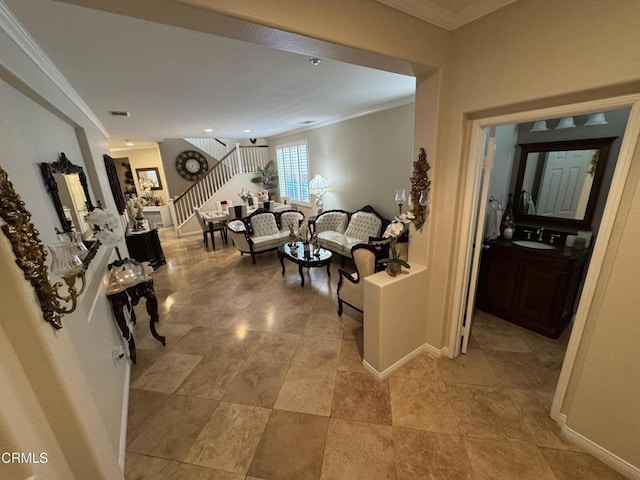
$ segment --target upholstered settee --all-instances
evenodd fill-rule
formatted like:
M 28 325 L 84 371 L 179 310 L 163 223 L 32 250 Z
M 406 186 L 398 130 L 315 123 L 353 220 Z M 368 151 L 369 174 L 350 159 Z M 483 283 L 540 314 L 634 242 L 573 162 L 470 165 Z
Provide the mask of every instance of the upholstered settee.
M 320 213 L 315 220 L 315 228 L 320 246 L 345 257 L 351 257 L 351 248 L 357 244 L 368 243 L 371 237 L 380 237 L 390 221 L 383 217 L 372 207 L 368 205 L 352 213 L 342 210 L 330 210 Z
M 242 219 L 233 220 L 227 223 L 228 236 L 242 254 L 246 253 L 251 255 L 254 265 L 256 254 L 274 250 L 287 241 L 289 233 L 289 225 L 293 224 L 296 229 L 304 219 L 304 214 L 298 211 L 290 210 L 279 212 L 273 212 L 262 209 L 258 209 L 250 215 Z

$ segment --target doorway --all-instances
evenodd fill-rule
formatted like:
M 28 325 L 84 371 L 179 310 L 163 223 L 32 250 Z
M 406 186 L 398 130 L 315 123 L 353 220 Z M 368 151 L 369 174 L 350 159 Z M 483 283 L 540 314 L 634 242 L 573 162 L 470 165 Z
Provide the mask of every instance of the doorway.
M 560 408 L 564 399 L 591 303 L 606 251 L 634 148 L 640 133 L 640 96 L 634 96 L 596 101 L 504 116 L 472 121 L 469 161 L 467 165 L 467 177 L 463 198 L 462 234 L 459 251 L 455 287 L 456 297 L 448 347 L 455 358 L 461 351 L 461 336 L 470 332 L 472 324 L 472 315 L 465 315 L 468 300 L 473 306 L 476 290 L 476 282 L 469 282 L 475 257 L 480 257 L 473 247 L 474 234 L 480 229 L 484 230 L 484 221 L 478 222 L 479 215 L 484 216 L 489 196 L 480 195 L 482 182 L 485 137 L 489 127 L 497 127 L 527 123 L 530 130 L 534 122 L 544 119 L 559 119 L 569 116 L 589 115 L 593 113 L 625 109 L 629 113 L 620 144 L 619 154 L 611 176 L 609 194 L 600 206 L 601 212 L 598 225 L 598 233 L 590 257 L 589 267 L 585 277 L 571 332 L 554 396 L 551 413 L 553 419 L 560 421 Z

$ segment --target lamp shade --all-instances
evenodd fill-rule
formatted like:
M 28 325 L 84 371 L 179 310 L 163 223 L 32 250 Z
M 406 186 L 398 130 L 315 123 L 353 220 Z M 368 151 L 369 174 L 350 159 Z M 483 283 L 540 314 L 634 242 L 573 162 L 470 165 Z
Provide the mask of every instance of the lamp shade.
M 589 115 L 587 122 L 583 125 L 586 126 L 604 125 L 608 123 L 606 120 L 605 115 L 604 113 L 597 113 Z
M 309 183 L 309 192 L 312 194 L 317 196 L 322 195 L 328 191 L 329 185 L 329 181 L 321 175 L 317 174 Z
M 556 130 L 559 129 L 573 128 L 576 127 L 573 117 L 569 116 L 571 117 L 563 117 L 555 128 Z
M 548 129 L 546 122 L 546 120 L 541 120 L 535 122 L 529 132 L 545 131 L 549 130 Z

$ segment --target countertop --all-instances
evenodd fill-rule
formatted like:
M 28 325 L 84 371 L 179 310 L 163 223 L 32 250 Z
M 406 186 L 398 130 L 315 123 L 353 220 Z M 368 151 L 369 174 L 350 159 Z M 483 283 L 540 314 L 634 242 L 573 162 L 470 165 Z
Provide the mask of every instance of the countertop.
M 571 247 L 567 247 L 559 244 L 554 245 L 547 242 L 541 242 L 555 247 L 553 250 L 549 249 L 536 249 L 520 246 L 513 244 L 513 240 L 527 240 L 523 238 L 515 238 L 512 240 L 499 239 L 490 241 L 485 241 L 484 244 L 489 246 L 493 245 L 510 248 L 546 256 L 551 257 L 559 257 L 561 258 L 579 260 L 585 258 L 590 252 L 590 248 L 587 248 L 579 250 L 575 250 Z

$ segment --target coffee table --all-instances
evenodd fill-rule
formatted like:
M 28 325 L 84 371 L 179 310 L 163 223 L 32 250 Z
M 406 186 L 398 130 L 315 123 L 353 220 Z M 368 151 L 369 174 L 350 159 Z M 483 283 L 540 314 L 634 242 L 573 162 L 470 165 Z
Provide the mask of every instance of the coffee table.
M 332 252 L 323 248 L 316 249 L 311 245 L 307 245 L 308 250 L 305 250 L 305 245 L 301 242 L 288 243 L 288 242 L 278 248 L 278 254 L 280 262 L 282 266 L 282 275 L 284 276 L 285 272 L 284 257 L 297 264 L 301 280 L 301 287 L 304 287 L 304 281 L 303 268 L 309 268 L 327 266 L 327 275 L 330 276 L 330 266 L 333 256 Z

